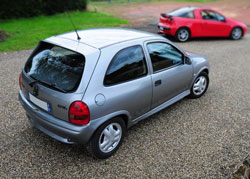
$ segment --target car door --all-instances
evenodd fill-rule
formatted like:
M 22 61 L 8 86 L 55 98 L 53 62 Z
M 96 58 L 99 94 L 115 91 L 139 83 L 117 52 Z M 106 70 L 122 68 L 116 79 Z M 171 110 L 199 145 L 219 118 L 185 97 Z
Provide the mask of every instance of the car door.
M 228 36 L 230 30 L 230 26 L 226 23 L 226 19 L 221 15 L 220 14 L 210 10 L 202 10 L 201 12 L 202 20 L 203 18 L 202 27 L 203 34 L 204 36 L 213 37 L 219 37 Z
M 152 76 L 153 88 L 152 109 L 187 90 L 189 90 L 190 84 L 192 80 L 193 74 L 193 69 L 192 65 L 184 63 L 184 59 L 185 55 L 178 49 L 174 46 L 166 42 L 146 42 L 145 46 L 148 52 L 148 56 L 150 59 L 152 67 Z

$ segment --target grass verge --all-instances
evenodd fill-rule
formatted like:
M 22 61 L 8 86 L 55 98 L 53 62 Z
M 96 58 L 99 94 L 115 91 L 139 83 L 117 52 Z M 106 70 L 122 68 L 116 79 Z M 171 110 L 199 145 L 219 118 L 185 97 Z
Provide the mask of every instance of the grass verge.
M 4 52 L 34 48 L 37 43 L 41 40 L 54 35 L 66 32 L 73 31 L 73 28 L 71 24 L 69 19 L 66 14 L 58 14 L 51 16 L 42 16 L 31 18 L 25 18 L 9 20 L 0 20 L 0 30 L 4 30 L 10 37 L 3 42 L 0 42 L 0 52 Z M 78 11 L 74 12 L 70 12 L 69 14 L 77 29 L 82 29 L 100 27 L 114 27 L 118 26 L 122 24 L 127 24 L 128 22 L 124 20 L 113 17 L 110 15 L 97 12 L 81 12 Z
M 92 6 L 105 5 L 124 3 L 137 3 L 154 2 L 207 2 L 220 1 L 218 0 L 109 0 L 111 1 L 107 0 L 104 0 L 100 1 L 89 1 L 89 5 L 91 6 L 92 4 Z

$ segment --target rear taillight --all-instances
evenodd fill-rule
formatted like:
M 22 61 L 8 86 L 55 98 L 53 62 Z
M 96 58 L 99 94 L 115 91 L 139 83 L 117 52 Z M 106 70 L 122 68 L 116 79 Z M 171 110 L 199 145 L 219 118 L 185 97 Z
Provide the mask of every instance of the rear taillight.
M 165 13 L 162 13 L 160 14 L 161 16 L 162 17 L 169 22 L 173 21 L 174 20 L 173 16 L 169 15 Z
M 161 13 L 160 15 L 165 18 L 168 16 L 164 13 Z
M 90 119 L 90 115 L 88 107 L 86 104 L 80 101 L 76 101 L 74 102 L 70 105 L 69 114 L 69 121 L 73 124 L 80 125 L 84 125 L 89 123 Z
M 21 78 L 21 74 L 20 72 L 19 79 L 19 85 L 21 91 L 22 89 L 22 85 Z

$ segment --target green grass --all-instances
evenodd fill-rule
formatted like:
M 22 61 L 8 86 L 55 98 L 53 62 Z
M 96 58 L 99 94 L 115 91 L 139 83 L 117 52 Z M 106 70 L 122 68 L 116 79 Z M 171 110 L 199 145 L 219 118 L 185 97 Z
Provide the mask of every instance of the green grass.
M 42 16 L 31 18 L 27 18 L 8 20 L 0 20 L 0 29 L 8 33 L 11 36 L 3 42 L 0 42 L 0 52 L 14 51 L 17 50 L 30 49 L 34 48 L 39 41 L 51 36 L 62 33 L 66 32 L 73 31 L 73 28 L 71 24 L 69 19 L 66 14 L 58 14 L 51 16 Z M 122 24 L 127 24 L 128 22 L 124 20 L 113 17 L 109 15 L 97 12 L 81 12 L 78 11 L 69 13 L 71 18 L 75 25 L 77 29 L 82 29 L 100 27 L 114 27 L 118 26 Z
M 137 3 L 154 2 L 207 2 L 220 1 L 218 0 L 128 0 L 130 1 L 126 0 L 111 0 L 111 2 L 110 4 L 108 0 L 103 0 L 99 1 L 89 1 L 89 4 L 95 6 L 101 5 L 105 5 L 124 3 L 128 3 L 128 2 L 133 3 Z

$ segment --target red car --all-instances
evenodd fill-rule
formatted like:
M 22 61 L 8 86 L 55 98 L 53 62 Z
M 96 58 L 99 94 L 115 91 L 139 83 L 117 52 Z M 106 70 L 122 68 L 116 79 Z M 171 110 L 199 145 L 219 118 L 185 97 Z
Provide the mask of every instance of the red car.
M 197 37 L 229 37 L 235 40 L 241 39 L 241 37 L 245 35 L 247 29 L 246 25 L 241 22 L 228 18 L 224 17 L 223 15 L 216 11 L 211 9 L 206 8 L 190 7 L 187 7 L 174 10 L 169 13 L 161 13 L 160 20 L 158 24 L 159 32 L 165 34 L 173 36 L 179 41 L 184 42 L 190 38 Z

